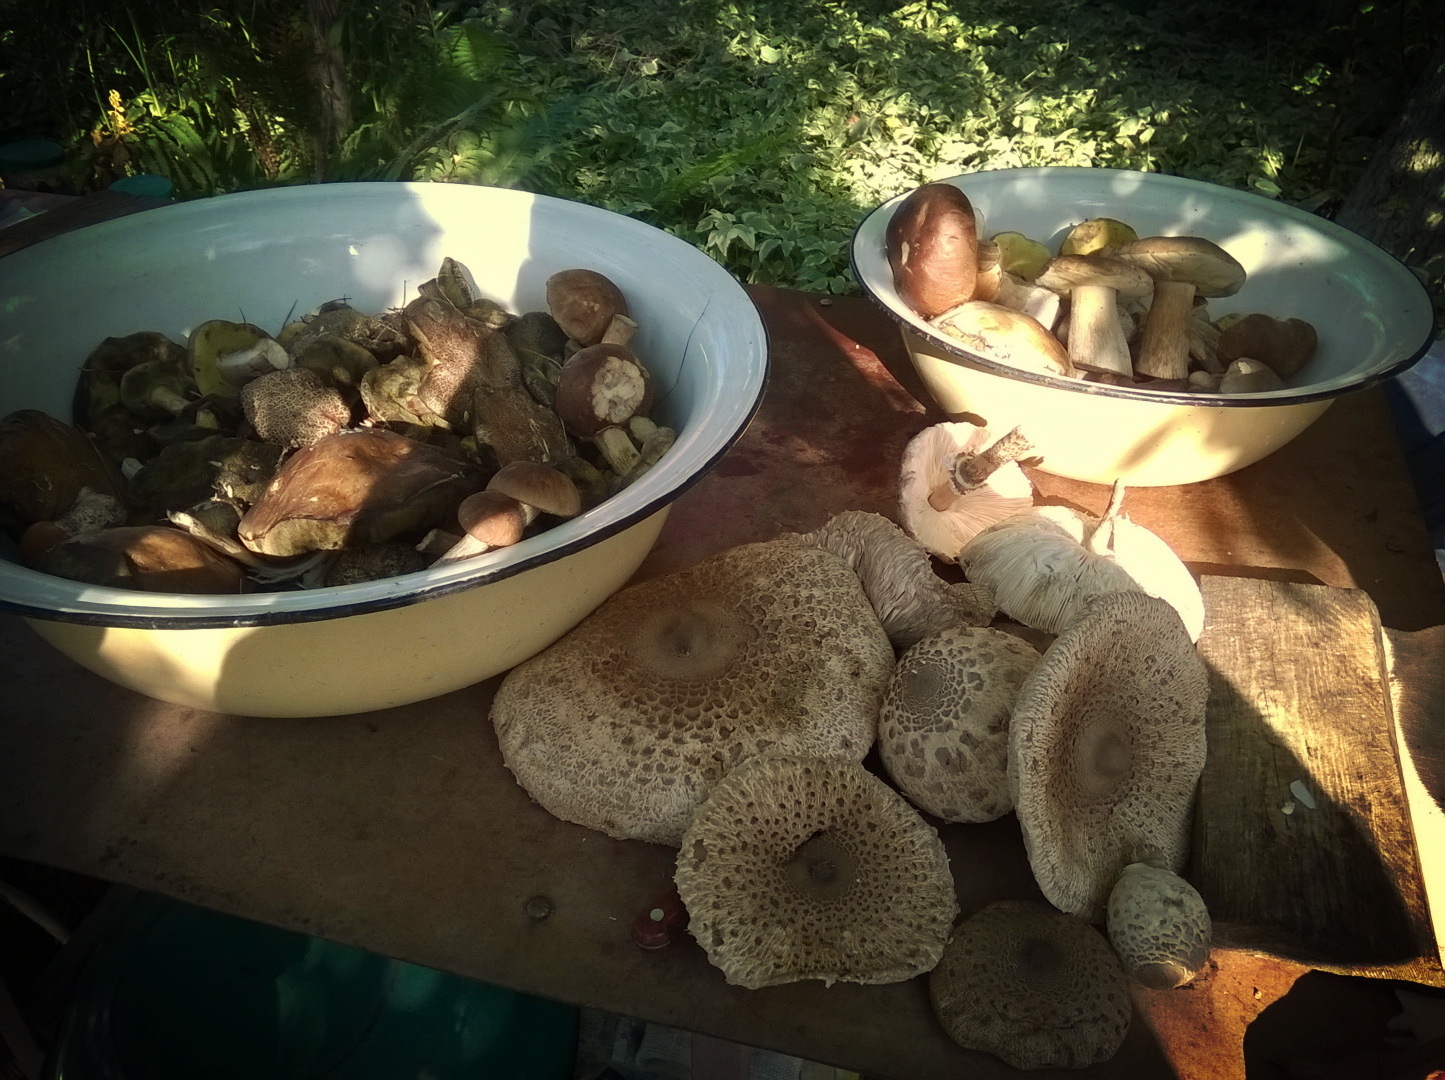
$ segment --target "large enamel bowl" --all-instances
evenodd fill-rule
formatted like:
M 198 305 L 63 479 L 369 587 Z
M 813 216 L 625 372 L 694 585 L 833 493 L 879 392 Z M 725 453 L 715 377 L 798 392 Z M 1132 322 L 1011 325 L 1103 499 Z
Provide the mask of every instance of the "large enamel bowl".
M 498 674 L 548 646 L 626 582 L 655 543 L 670 503 L 707 471 L 740 436 L 759 404 L 767 372 L 766 338 L 759 316 L 739 283 L 697 249 L 655 228 L 597 208 L 519 192 L 459 185 L 335 184 L 244 193 L 162 208 L 68 233 L 0 260 L 0 415 L 35 407 L 67 420 L 78 371 L 87 354 L 106 336 L 158 329 L 183 342 L 191 327 L 211 318 L 244 319 L 271 331 L 332 298 L 347 297 L 360 311 L 377 312 L 407 301 L 447 255 L 467 265 L 482 292 L 515 312 L 544 309 L 546 277 L 571 266 L 597 269 L 619 284 L 641 329 L 633 346 L 654 374 L 657 400 L 652 416 L 680 433 L 671 451 L 643 478 L 600 506 L 514 546 L 447 567 L 340 588 L 227 596 L 187 596 L 108 589 L 57 579 L 0 559 L 0 609 L 24 616 L 41 636 L 93 672 L 154 697 L 215 712 L 294 717 L 353 713 L 426 699 Z
M 1433 339 L 1434 315 L 1429 295 L 1414 274 L 1381 249 L 1343 228 L 1293 207 L 1244 192 L 1172 176 L 1103 169 L 1033 168 L 963 174 L 946 180 L 963 190 L 985 222 L 986 235 L 1019 230 L 1054 250 L 1073 224 L 1105 215 L 1129 222 L 1140 235 L 1198 235 L 1220 244 L 1244 266 L 1249 277 L 1237 295 L 1209 301 L 1212 314 L 1257 312 L 1304 319 L 1316 326 L 1320 342 L 1316 357 L 1281 390 L 1239 395 L 1163 392 L 1037 375 L 978 356 L 928 325 L 898 297 L 886 256 L 885 230 L 903 194 L 872 211 L 855 233 L 850 256 L 861 287 L 898 322 L 913 363 L 938 405 L 954 419 L 981 418 L 995 431 L 1026 425 L 1048 472 L 1086 481 L 1150 486 L 1183 484 L 1221 476 L 1256 462 L 1300 434 L 1340 395 L 1364 388 L 1400 372 L 1420 357 Z

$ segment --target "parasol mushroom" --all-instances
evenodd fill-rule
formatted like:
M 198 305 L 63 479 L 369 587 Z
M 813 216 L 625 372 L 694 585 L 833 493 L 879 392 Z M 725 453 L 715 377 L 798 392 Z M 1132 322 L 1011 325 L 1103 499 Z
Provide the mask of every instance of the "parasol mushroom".
M 1085 921 L 1028 901 L 997 901 L 960 924 L 928 981 L 933 1010 L 950 1037 L 962 1047 L 991 1053 L 1016 1069 L 1079 1068 L 1112 1059 L 1124 1041 L 1132 1011 L 1126 976 L 1102 935 Z
M 908 649 L 898 662 L 883 701 L 879 724 L 879 750 L 885 768 L 905 796 L 923 811 L 950 822 L 988 822 L 1014 809 L 1008 782 L 1008 725 L 1019 689 L 1040 658 L 1037 650 L 1013 635 L 989 628 L 954 628 L 929 636 Z
M 1129 975 L 1152 989 L 1171 989 L 1189 982 L 1208 962 L 1212 938 L 1211 921 L 1203 899 L 1194 887 L 1170 870 L 1145 863 L 1132 863 L 1123 869 L 1109 896 L 1107 907 L 1107 934 Z
M 1046 898 L 1061 910 L 1089 918 L 1101 917 L 1113 884 L 1127 864 L 1153 858 L 1177 872 L 1186 858 L 1193 796 L 1206 753 L 1204 718 L 1208 686 L 1207 672 L 1176 613 L 1166 602 L 1135 592 L 1115 592 L 1093 598 L 1073 625 L 1058 637 L 1021 688 L 1011 721 L 1009 773 L 1018 818 L 1036 881 Z
M 689 929 L 730 983 L 753 989 L 807 979 L 875 984 L 902 981 L 934 968 L 942 954 L 958 909 L 947 856 L 937 832 L 889 787 L 855 762 L 764 756 L 742 763 L 714 787 L 683 837 L 674 880 L 689 914 Z

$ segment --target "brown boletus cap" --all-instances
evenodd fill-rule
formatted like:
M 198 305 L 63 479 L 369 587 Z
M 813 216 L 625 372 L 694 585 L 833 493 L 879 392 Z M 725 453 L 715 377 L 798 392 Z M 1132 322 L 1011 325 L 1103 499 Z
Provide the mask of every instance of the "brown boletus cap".
M 582 504 L 580 492 L 575 482 L 568 476 L 556 468 L 539 462 L 515 461 L 505 465 L 488 481 L 487 490 L 500 493 L 544 513 L 563 518 L 570 518 L 581 512 Z
M 1187 283 L 1194 286 L 1195 295 L 1206 297 L 1223 297 L 1237 293 L 1246 280 L 1246 272 L 1242 265 L 1222 247 L 1210 240 L 1195 236 L 1155 236 L 1138 240 L 1115 251 L 1116 256 L 1143 269 L 1157 282 Z
M 486 490 L 471 494 L 459 504 L 456 520 L 465 533 L 491 548 L 512 546 L 521 540 L 528 522 L 519 501 L 500 491 Z
M 157 525 L 116 527 L 80 534 L 51 547 L 37 557 L 33 566 L 43 572 L 92 584 L 116 588 L 192 594 L 232 594 L 244 591 L 245 577 L 243 567 L 182 530 Z
M 1040 660 L 1039 653 L 1018 637 L 990 628 L 960 627 L 933 634 L 908 649 L 899 660 L 884 696 L 879 725 L 879 750 L 885 768 L 905 796 L 917 807 L 948 822 L 981 822 L 993 820 L 1014 809 L 1008 781 L 1008 724 L 1020 687 Z
M 1248 358 L 1264 363 L 1282 379 L 1288 379 L 1298 372 L 1314 355 L 1318 342 L 1317 331 L 1308 321 L 1295 318 L 1283 320 L 1264 313 L 1250 313 L 1231 322 L 1219 332 L 1218 361 L 1226 366 L 1241 358 Z
M 554 405 L 557 414 L 571 433 L 582 438 L 591 438 L 605 427 L 623 424 L 633 415 L 644 414 L 651 408 L 653 394 L 650 375 L 645 366 L 630 350 L 621 345 L 602 343 L 578 351 L 561 367 Z
M 923 318 L 930 319 L 974 298 L 978 271 L 976 217 L 969 199 L 959 188 L 947 183 L 930 183 L 917 188 L 902 200 L 888 223 L 885 239 L 887 254 L 899 297 Z
M 1080 1068 L 1111 1059 L 1125 1040 L 1132 1012 L 1126 976 L 1103 935 L 1082 919 L 1027 901 L 1000 901 L 991 904 L 957 926 L 938 966 L 928 975 L 929 992 L 935 1014 L 950 1037 L 962 1047 L 994 1054 L 1015 1069 Z
M 615 315 L 629 315 L 627 301 L 618 286 L 603 274 L 589 269 L 569 269 L 553 274 L 546 282 L 546 300 L 549 312 L 569 338 L 585 347 L 601 342 Z
M 1193 798 L 1206 755 L 1205 718 L 1209 678 L 1178 613 L 1167 602 L 1140 592 L 1109 592 L 1093 597 L 1053 644 L 1021 688 L 1011 721 L 1009 774 L 1021 830 L 1036 881 L 1045 897 L 1060 910 L 1092 919 L 1100 918 L 1119 873 L 1132 862 L 1154 859 L 1178 872 L 1186 860 Z
M 1133 863 L 1124 868 L 1110 894 L 1107 909 L 1107 934 L 1127 973 L 1142 984 L 1153 989 L 1172 989 L 1188 982 L 1207 964 L 1212 944 L 1212 922 L 1202 897 L 1188 881 L 1171 871 L 1144 863 Z
M 1062 295 L 1068 295 L 1081 286 L 1092 286 L 1105 288 L 1114 292 L 1118 300 L 1128 302 L 1143 299 L 1153 291 L 1153 280 L 1143 269 L 1123 259 L 1103 254 L 1062 255 L 1052 258 L 1035 280 L 1039 284 Z
M 970 301 L 950 309 L 931 321 L 938 330 L 962 343 L 968 350 L 981 357 L 1023 370 L 1059 377 L 1078 377 L 1077 372 L 1064 346 L 1036 319 L 1026 313 L 984 301 Z
M 853 571 L 837 556 L 788 536 L 770 542 L 741 546 L 662 578 L 641 583 L 616 594 L 557 643 L 510 671 L 496 694 L 491 713 L 504 761 L 527 792 L 553 815 L 622 838 L 678 845 L 700 800 L 734 765 L 763 751 L 861 761 L 874 741 L 879 701 L 895 660 L 892 648 Z
M 689 916 L 689 929 L 730 983 L 753 989 L 807 979 L 875 984 L 903 981 L 935 967 L 959 910 L 947 856 L 936 830 L 887 785 L 853 761 L 762 756 L 743 762 L 712 788 L 683 837 L 674 878 Z

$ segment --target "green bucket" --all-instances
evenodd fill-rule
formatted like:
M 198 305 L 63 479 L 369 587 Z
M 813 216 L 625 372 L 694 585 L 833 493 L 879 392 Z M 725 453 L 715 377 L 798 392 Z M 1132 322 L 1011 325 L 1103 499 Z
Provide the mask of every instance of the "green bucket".
M 435 1080 L 571 1080 L 576 1054 L 578 1011 L 574 1008 L 352 948 L 185 905 L 163 902 L 135 914 L 92 956 L 78 986 L 50 1071 L 55 1080 L 398 1080 L 426 1077 Z

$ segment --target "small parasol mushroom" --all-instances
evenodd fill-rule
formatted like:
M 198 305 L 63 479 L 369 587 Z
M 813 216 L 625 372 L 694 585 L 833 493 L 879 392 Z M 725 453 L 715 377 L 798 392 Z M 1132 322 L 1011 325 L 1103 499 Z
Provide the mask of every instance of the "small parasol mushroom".
M 806 979 L 874 984 L 902 981 L 934 968 L 943 952 L 958 906 L 947 856 L 937 832 L 888 786 L 854 762 L 759 756 L 739 765 L 714 787 L 682 839 L 674 880 L 689 914 L 689 929 L 730 983 L 753 989 Z
M 1020 638 L 996 629 L 968 627 L 942 631 L 918 642 L 901 656 L 884 697 L 879 724 L 879 752 L 889 774 L 911 803 L 948 822 L 981 822 L 993 820 L 1014 809 L 1008 782 L 1008 732 L 1010 715 L 1023 682 L 1039 661 L 1039 653 Z
M 673 574 L 636 585 L 615 595 L 558 642 L 506 675 L 490 712 L 505 762 L 528 793 L 553 815 L 619 837 L 678 845 L 697 806 L 715 783 L 738 763 L 764 751 L 861 761 L 874 742 L 879 701 L 895 661 L 887 638 L 855 574 L 838 556 L 792 536 L 738 547 Z
M 962 1047 L 991 1053 L 1016 1069 L 1079 1068 L 1111 1059 L 1123 1043 L 1133 1012 L 1125 975 L 1103 936 L 1088 923 L 1035 902 L 999 900 L 960 924 L 928 981 L 933 1010 L 950 1037 Z
M 1170 870 L 1145 863 L 1132 863 L 1124 868 L 1110 894 L 1107 906 L 1107 933 L 1127 971 L 1143 985 L 1156 989 L 1171 989 L 1189 982 L 1208 962 L 1212 939 L 1211 921 L 1203 899 L 1193 886 Z
M 1125 865 L 1152 858 L 1177 871 L 1186 857 L 1193 796 L 1206 754 L 1204 718 L 1209 685 L 1206 670 L 1175 611 L 1165 602 L 1138 592 L 1116 592 L 1094 597 L 1071 627 L 1059 636 L 1021 688 L 1011 721 L 1009 774 L 1018 818 L 1034 875 L 1045 897 L 1061 910 L 1093 919 L 1102 915 L 1109 893 Z
M 995 439 L 988 428 L 964 422 L 930 425 L 911 440 L 903 452 L 899 498 L 900 521 L 906 534 L 947 564 L 955 562 L 958 554 L 979 532 L 1016 513 L 1032 508 L 1033 487 L 1016 462 L 1029 454 L 1032 447 L 1016 438 Z

